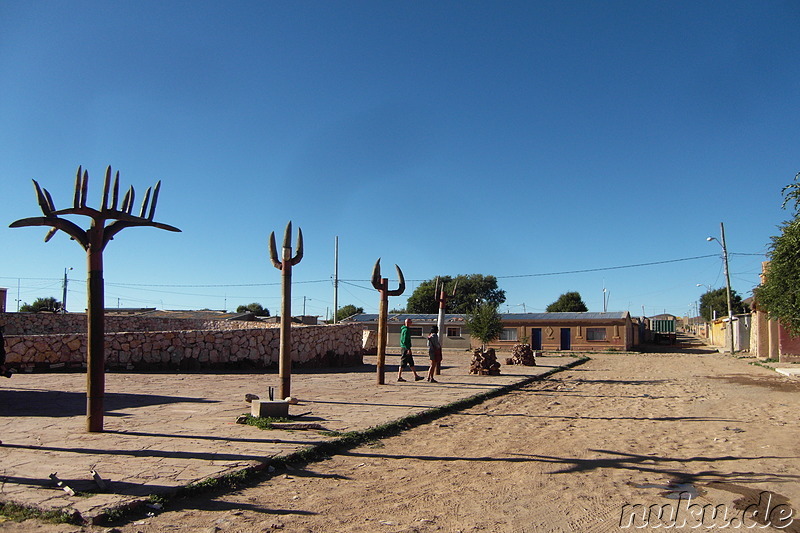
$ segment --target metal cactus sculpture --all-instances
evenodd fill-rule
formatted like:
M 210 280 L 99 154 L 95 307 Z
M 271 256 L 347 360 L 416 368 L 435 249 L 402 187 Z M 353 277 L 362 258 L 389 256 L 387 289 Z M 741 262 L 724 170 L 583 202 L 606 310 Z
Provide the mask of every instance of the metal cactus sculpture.
M 106 171 L 101 208 L 98 210 L 87 206 L 88 172 L 79 167 L 76 176 L 73 204 L 71 208 L 56 210 L 50 193 L 33 180 L 38 202 L 44 216 L 21 219 L 11 223 L 10 228 L 34 226 L 51 226 L 44 240 L 48 242 L 59 229 L 82 246 L 87 254 L 88 277 L 87 282 L 88 308 L 87 315 L 87 335 L 88 339 L 87 358 L 87 432 L 103 432 L 103 409 L 105 373 L 104 338 L 104 305 L 103 250 L 116 234 L 127 227 L 148 226 L 176 232 L 180 229 L 153 221 L 160 187 L 160 180 L 152 190 L 147 188 L 138 216 L 132 214 L 135 194 L 132 185 L 119 203 L 119 171 L 115 176 L 112 184 L 110 165 Z M 69 220 L 60 217 L 66 215 L 83 215 L 91 218 L 91 225 L 85 230 Z
M 405 282 L 403 274 L 399 266 L 395 265 L 398 274 L 399 282 L 399 288 L 394 290 L 389 290 L 388 286 L 389 282 L 387 278 L 381 278 L 380 261 L 379 257 L 374 267 L 371 280 L 373 287 L 380 292 L 380 302 L 378 324 L 377 355 L 377 384 L 382 385 L 385 381 L 384 370 L 387 339 L 388 305 L 388 297 L 402 295 L 405 289 Z
M 276 246 L 275 233 L 271 232 L 269 245 L 272 264 L 282 272 L 282 299 L 280 333 L 279 368 L 280 386 L 280 399 L 284 399 L 290 396 L 291 377 L 291 283 L 292 267 L 300 262 L 303 257 L 303 238 L 302 231 L 298 227 L 297 248 L 296 254 L 292 257 L 291 236 L 292 225 L 290 221 L 287 225 L 285 231 L 282 250 L 282 256 L 279 258 Z
M 445 284 L 443 281 L 441 288 L 441 292 L 439 292 L 439 280 L 437 276 L 435 288 L 435 295 L 437 295 L 437 299 L 439 306 L 437 324 L 440 337 L 440 341 L 443 347 L 444 338 L 446 337 L 444 328 L 445 310 L 448 297 L 445 291 Z M 454 297 L 456 293 L 458 283 L 458 279 L 456 279 L 451 296 Z M 436 367 L 435 375 L 440 375 L 440 368 Z

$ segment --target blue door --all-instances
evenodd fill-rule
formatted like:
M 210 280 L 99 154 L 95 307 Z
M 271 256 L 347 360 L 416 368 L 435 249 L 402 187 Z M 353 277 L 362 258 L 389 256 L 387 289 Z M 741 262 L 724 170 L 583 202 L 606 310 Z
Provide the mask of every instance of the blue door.
M 542 350 L 542 332 L 541 328 L 531 328 L 531 346 L 532 350 Z
M 571 350 L 571 328 L 561 328 L 561 337 L 560 350 Z

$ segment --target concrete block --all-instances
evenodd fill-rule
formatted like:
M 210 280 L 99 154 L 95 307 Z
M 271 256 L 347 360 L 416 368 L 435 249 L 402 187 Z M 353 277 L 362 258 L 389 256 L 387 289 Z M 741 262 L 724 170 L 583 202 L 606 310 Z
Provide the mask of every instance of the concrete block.
M 288 402 L 281 400 L 277 401 L 261 400 L 253 400 L 251 404 L 251 415 L 255 417 L 287 417 L 289 404 Z

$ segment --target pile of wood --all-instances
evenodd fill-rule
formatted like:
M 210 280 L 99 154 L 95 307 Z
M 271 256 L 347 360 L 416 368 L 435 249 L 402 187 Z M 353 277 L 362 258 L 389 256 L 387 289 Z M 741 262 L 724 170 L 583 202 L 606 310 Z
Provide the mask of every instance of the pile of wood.
M 536 366 L 535 353 L 529 344 L 516 344 L 512 350 L 512 357 L 506 359 L 506 364 L 511 365 L 517 365 Z
M 500 375 L 500 364 L 497 360 L 494 348 L 488 348 L 485 352 L 480 349 L 476 349 L 473 354 L 473 357 L 470 366 L 470 374 L 487 375 Z

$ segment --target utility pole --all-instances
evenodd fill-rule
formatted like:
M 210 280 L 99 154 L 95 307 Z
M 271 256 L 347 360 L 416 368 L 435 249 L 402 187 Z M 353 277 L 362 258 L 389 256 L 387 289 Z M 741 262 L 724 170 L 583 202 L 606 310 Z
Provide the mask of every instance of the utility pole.
M 337 320 L 338 304 L 338 235 L 335 238 L 335 254 L 334 277 L 334 291 L 333 314 L 333 324 L 336 324 Z
M 62 314 L 66 313 L 67 292 L 68 280 L 67 274 L 68 270 L 72 270 L 74 268 L 70 267 L 69 268 L 65 268 L 63 284 L 62 306 L 61 311 Z
M 728 257 L 724 227 L 724 225 L 721 221 L 720 225 L 721 233 L 721 241 L 718 241 L 722 248 L 723 254 L 723 263 L 726 280 L 726 286 L 727 304 L 729 324 L 728 327 L 729 331 L 730 351 L 731 355 L 735 353 L 734 336 L 734 329 L 732 306 L 732 299 L 730 277 Z M 707 241 L 717 240 L 715 237 L 708 237 Z

